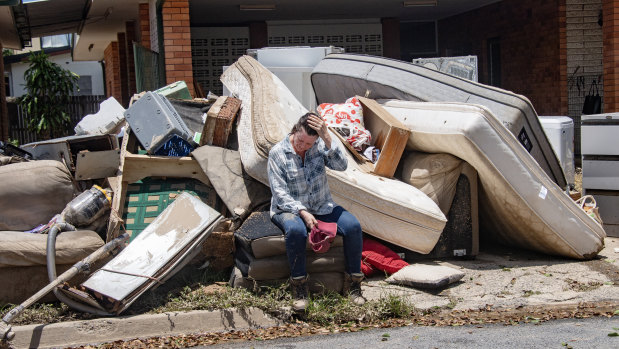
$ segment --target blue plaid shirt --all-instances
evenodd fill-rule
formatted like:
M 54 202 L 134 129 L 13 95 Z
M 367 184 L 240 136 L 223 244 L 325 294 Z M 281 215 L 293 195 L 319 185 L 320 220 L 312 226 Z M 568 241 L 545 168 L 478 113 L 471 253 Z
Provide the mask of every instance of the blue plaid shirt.
M 268 175 L 272 196 L 270 212 L 271 217 L 279 212 L 290 212 L 298 215 L 300 210 L 305 210 L 315 215 L 330 214 L 336 205 L 333 201 L 329 190 L 325 166 L 333 170 L 342 171 L 347 168 L 347 159 L 342 149 L 333 142 L 328 150 L 320 137 L 305 154 L 305 161 L 294 151 L 288 135 L 270 150 L 268 161 Z

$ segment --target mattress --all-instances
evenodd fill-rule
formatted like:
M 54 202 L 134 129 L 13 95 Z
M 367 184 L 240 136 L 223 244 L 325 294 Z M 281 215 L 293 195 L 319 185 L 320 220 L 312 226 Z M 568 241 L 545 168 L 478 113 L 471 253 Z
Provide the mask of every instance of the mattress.
M 241 270 L 244 276 L 257 280 L 285 279 L 290 277 L 290 270 L 288 260 L 286 254 L 262 258 L 254 258 L 248 251 L 243 248 L 237 248 L 234 253 L 235 259 L 235 266 Z M 319 254 L 309 251 L 306 255 L 306 270 L 308 274 L 327 272 L 338 272 L 343 273 L 345 270 L 345 261 L 344 250 L 342 246 L 330 248 L 327 252 Z
M 521 145 L 528 151 L 552 180 L 562 188 L 566 188 L 567 182 L 559 161 L 553 150 L 531 103 L 526 97 L 504 90 L 463 79 L 425 67 L 401 61 L 373 56 L 349 54 L 332 54 L 324 58 L 313 70 L 311 78 L 318 103 L 333 102 L 342 102 L 351 96 L 360 95 L 375 99 L 396 99 L 414 101 L 447 102 L 458 102 L 481 105 L 489 109 L 518 140 Z
M 383 107 L 412 130 L 406 149 L 431 153 L 448 153 L 463 159 L 477 170 L 479 182 L 479 201 L 481 230 L 506 244 L 519 246 L 550 254 L 582 259 L 592 258 L 603 248 L 605 232 L 602 226 L 582 210 L 547 174 L 521 145 L 513 134 L 486 108 L 474 105 L 455 103 L 426 103 L 394 100 L 380 101 Z
M 327 170 L 329 184 L 332 196 L 335 201 L 358 218 L 364 232 L 402 247 L 421 253 L 429 253 L 438 240 L 446 222 L 445 216 L 434 202 L 419 190 L 403 182 L 374 175 L 367 172 L 358 165 L 348 152 L 348 168 L 344 171 Z M 228 90 L 242 101 L 240 121 L 237 130 L 241 161 L 247 173 L 254 178 L 268 185 L 267 170 L 268 153 L 271 147 L 286 136 L 298 118 L 308 111 L 295 98 L 282 82 L 259 63 L 251 57 L 243 56 L 226 70 L 221 78 Z M 332 136 L 333 146 L 344 147 L 336 137 Z

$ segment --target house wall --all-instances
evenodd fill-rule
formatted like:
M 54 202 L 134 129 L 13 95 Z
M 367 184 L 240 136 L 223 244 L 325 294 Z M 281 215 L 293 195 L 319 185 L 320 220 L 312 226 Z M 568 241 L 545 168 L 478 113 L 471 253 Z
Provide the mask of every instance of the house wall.
M 163 33 L 165 65 L 166 83 L 170 84 L 181 80 L 185 81 L 192 96 L 195 96 L 193 80 L 190 22 L 189 7 L 189 0 L 168 0 L 163 4 L 162 11 Z
M 567 60 L 565 40 L 560 40 L 565 30 L 565 0 L 505 0 L 469 12 L 438 21 L 439 55 L 478 55 L 479 79 L 482 83 L 488 83 L 488 63 L 487 44 L 489 39 L 498 38 L 500 43 L 501 79 L 500 87 L 528 97 L 540 115 L 567 115 L 566 68 Z
M 126 104 L 122 97 L 121 80 L 120 71 L 121 69 L 119 53 L 119 45 L 117 41 L 110 43 L 104 52 L 105 70 L 106 97 L 110 97 L 113 96 L 119 103 L 127 108 L 128 100 Z
M 49 59 L 63 68 L 71 71 L 79 75 L 91 76 L 92 82 L 92 95 L 104 95 L 104 89 L 103 72 L 99 62 L 89 61 L 72 61 L 70 52 L 58 55 L 50 55 Z M 10 68 L 12 79 L 12 83 L 11 90 L 14 97 L 19 97 L 26 93 L 25 87 L 24 74 L 29 66 L 27 62 L 21 62 L 19 63 L 13 63 Z

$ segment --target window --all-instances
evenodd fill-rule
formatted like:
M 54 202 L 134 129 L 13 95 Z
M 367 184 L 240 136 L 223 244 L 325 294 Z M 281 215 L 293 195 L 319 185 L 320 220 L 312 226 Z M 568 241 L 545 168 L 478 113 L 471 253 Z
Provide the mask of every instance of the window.
M 42 49 L 46 48 L 69 47 L 71 42 L 71 35 L 69 34 L 60 34 L 62 35 L 58 35 L 43 37 L 41 39 L 41 47 Z
M 436 22 L 432 21 L 430 22 L 401 22 L 400 27 L 400 38 L 401 56 L 402 60 L 410 62 L 415 58 L 434 57 L 438 56 Z
M 80 75 L 79 79 L 78 80 L 79 91 L 73 90 L 73 94 L 77 96 L 92 95 L 92 77 L 87 75 Z

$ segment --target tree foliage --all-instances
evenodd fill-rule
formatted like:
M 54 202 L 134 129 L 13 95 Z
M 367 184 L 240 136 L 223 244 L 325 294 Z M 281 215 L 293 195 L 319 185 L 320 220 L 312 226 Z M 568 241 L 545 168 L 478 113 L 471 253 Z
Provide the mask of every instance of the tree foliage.
M 20 98 L 20 104 L 29 116 L 28 123 L 29 128 L 44 138 L 52 137 L 56 134 L 60 134 L 66 130 L 70 119 L 65 110 L 70 102 L 71 94 L 78 80 L 78 75 L 61 67 L 48 59 L 48 55 L 43 52 L 31 54 L 28 60 L 29 66 L 24 75 L 26 94 Z

